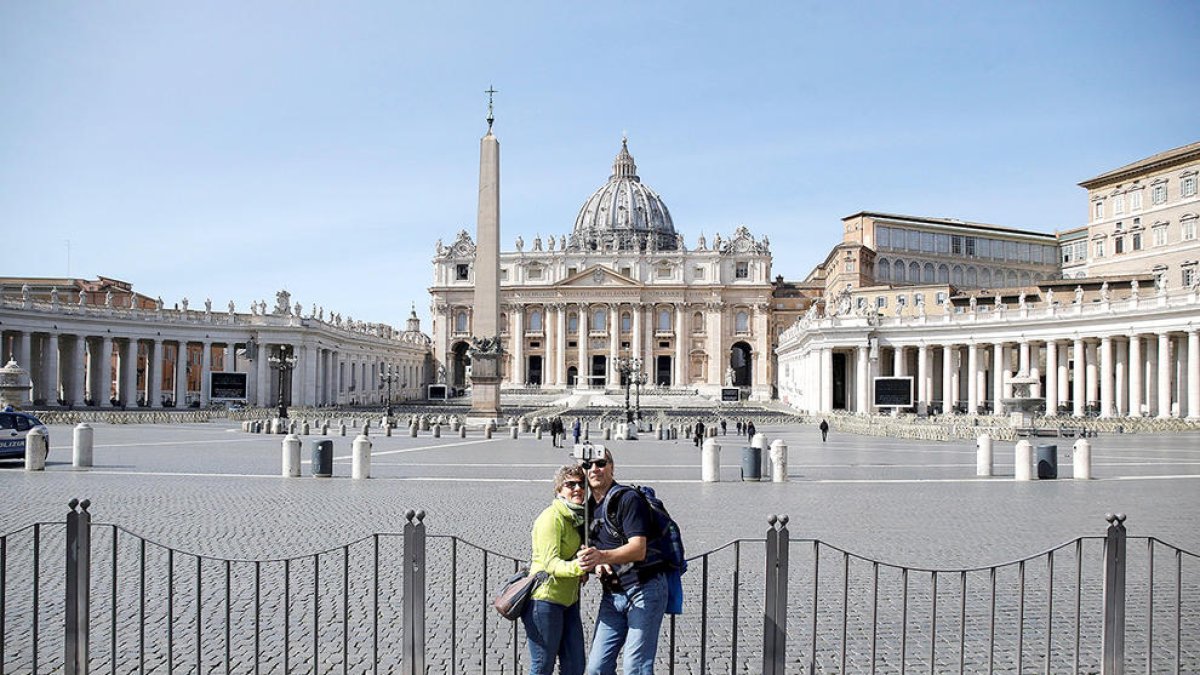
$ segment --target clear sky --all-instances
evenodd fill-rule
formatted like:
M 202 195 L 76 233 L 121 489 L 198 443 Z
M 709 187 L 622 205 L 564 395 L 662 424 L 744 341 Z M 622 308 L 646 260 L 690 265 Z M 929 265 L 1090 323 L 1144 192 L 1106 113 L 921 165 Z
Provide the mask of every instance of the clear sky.
M 502 249 L 511 251 L 516 236 L 568 234 L 582 202 L 607 179 L 624 131 L 644 182 L 662 195 L 688 245 L 743 224 L 772 241 L 775 274 L 802 279 L 840 238 L 840 217 L 863 210 L 950 217 L 1047 232 L 1082 225 L 1087 203 L 1079 181 L 1153 153 L 1200 139 L 1200 2 L 637 2 L 453 3 L 431 2 L 54 2 L 0 1 L 0 231 L 8 245 L 0 259 L 0 276 L 114 276 L 171 305 L 188 296 L 195 308 L 208 296 L 221 309 L 232 299 L 240 310 L 284 287 L 303 305 L 400 326 L 414 302 L 427 330 L 434 241 L 475 227 L 479 139 L 486 129 L 486 88 L 494 84 L 502 166 Z

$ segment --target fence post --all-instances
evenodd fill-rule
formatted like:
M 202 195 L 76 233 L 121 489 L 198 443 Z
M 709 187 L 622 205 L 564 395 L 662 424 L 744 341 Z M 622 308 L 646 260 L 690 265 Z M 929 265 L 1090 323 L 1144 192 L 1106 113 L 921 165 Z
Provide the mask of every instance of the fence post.
M 1105 516 L 1108 523 L 1104 548 L 1104 578 L 1103 601 L 1104 611 L 1102 641 L 1103 658 L 1101 671 L 1103 675 L 1123 675 L 1124 668 L 1126 552 L 1126 529 L 1124 525 L 1126 514 L 1111 514 Z
M 70 509 L 66 521 L 66 557 L 64 642 L 65 646 L 64 673 L 68 675 L 86 675 L 88 671 L 90 596 L 90 530 L 91 518 L 88 512 L 90 501 L 72 499 L 68 505 Z
M 414 512 L 411 508 L 405 515 L 407 521 L 404 527 L 403 618 L 404 633 L 403 652 L 403 673 L 410 675 L 424 675 L 426 669 L 425 660 L 425 617 L 426 583 L 425 576 L 426 554 L 426 533 L 423 521 L 425 514 L 423 510 Z
M 764 603 L 763 664 L 762 672 L 766 675 L 783 675 L 786 650 L 786 630 L 787 612 L 789 533 L 787 528 L 788 516 L 772 516 L 768 518 L 769 527 L 766 537 L 766 583 Z

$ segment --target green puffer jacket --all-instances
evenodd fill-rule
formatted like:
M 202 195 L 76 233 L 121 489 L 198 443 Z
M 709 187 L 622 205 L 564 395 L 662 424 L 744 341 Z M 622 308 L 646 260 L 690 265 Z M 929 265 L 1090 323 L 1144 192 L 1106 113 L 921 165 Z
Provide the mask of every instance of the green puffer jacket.
M 552 602 L 568 607 L 579 600 L 580 580 L 584 573 L 574 558 L 582 543 L 580 531 L 574 524 L 574 515 L 569 507 L 560 499 L 556 498 L 553 503 L 542 512 L 535 521 L 532 532 L 532 562 L 530 568 L 531 573 L 545 570 L 551 577 L 533 593 L 533 598 Z

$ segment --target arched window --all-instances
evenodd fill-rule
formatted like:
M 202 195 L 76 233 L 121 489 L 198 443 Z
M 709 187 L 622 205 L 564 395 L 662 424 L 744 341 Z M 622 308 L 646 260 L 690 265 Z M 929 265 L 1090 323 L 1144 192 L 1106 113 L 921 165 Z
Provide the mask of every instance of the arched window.
M 992 277 L 990 269 L 985 268 L 980 271 L 980 286 L 984 288 L 990 288 L 992 284 Z
M 579 315 L 575 312 L 569 312 L 567 320 L 567 325 L 568 333 L 573 334 L 577 334 L 579 327 Z
M 658 326 L 657 330 L 661 332 L 671 332 L 671 315 L 670 310 L 663 309 L 659 311 L 658 318 Z
M 1013 287 L 1017 286 L 1018 282 L 1018 278 L 1015 272 L 1010 271 L 1007 275 L 1007 287 Z
M 603 309 L 599 309 L 594 312 L 592 324 L 590 329 L 593 331 L 606 331 L 606 325 L 607 311 Z
M 1020 282 L 1022 286 L 1029 286 L 1031 282 L 1030 272 L 1026 271 L 1021 273 L 1020 278 Z
M 534 309 L 530 314 L 529 325 L 529 330 L 535 332 L 539 332 L 543 330 L 542 325 L 542 311 Z
M 693 316 L 693 333 L 705 333 L 705 322 L 703 313 L 699 312 L 695 312 Z
M 923 270 L 923 283 L 935 283 L 936 274 L 934 266 L 932 263 L 926 263 Z
M 748 314 L 744 311 L 738 311 L 735 316 L 735 332 L 740 333 L 749 333 L 748 320 Z
M 970 287 L 978 287 L 978 274 L 977 269 L 973 266 L 969 266 L 966 271 L 966 285 Z
M 885 258 L 879 258 L 876 263 L 877 276 L 876 281 L 881 282 L 888 282 L 890 279 L 891 266 L 889 261 Z
M 466 311 L 460 310 L 455 317 L 455 332 L 466 332 L 468 329 L 468 319 Z
M 955 265 L 952 270 L 951 275 L 952 284 L 960 287 L 963 283 L 963 277 L 964 273 L 963 268 L 959 265 Z
M 632 318 L 629 312 L 625 312 L 621 314 L 620 329 L 622 333 L 630 333 L 632 326 Z
M 942 264 L 938 267 L 937 274 L 937 283 L 949 283 L 949 270 L 948 265 Z
M 501 313 L 499 317 L 499 323 L 500 331 L 503 335 L 509 333 L 509 318 L 506 313 Z
M 906 271 L 906 267 L 902 260 L 896 260 L 893 265 L 892 283 L 904 283 L 906 278 L 905 271 Z
M 909 266 L 908 271 L 908 282 L 916 284 L 921 282 L 921 268 L 920 264 L 916 262 L 912 262 Z

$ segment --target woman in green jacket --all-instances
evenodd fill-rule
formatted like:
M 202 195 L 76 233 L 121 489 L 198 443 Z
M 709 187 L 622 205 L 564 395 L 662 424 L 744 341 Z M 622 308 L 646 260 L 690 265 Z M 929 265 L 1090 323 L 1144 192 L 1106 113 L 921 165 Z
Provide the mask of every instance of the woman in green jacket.
M 578 465 L 561 466 L 555 473 L 555 500 L 537 518 L 533 526 L 530 574 L 545 570 L 549 575 L 547 581 L 535 591 L 522 617 L 528 640 L 530 659 L 530 675 L 552 675 L 557 660 L 561 675 L 582 675 L 585 665 L 585 654 L 579 600 L 581 580 L 587 572 L 574 558 L 582 543 L 586 477 Z

